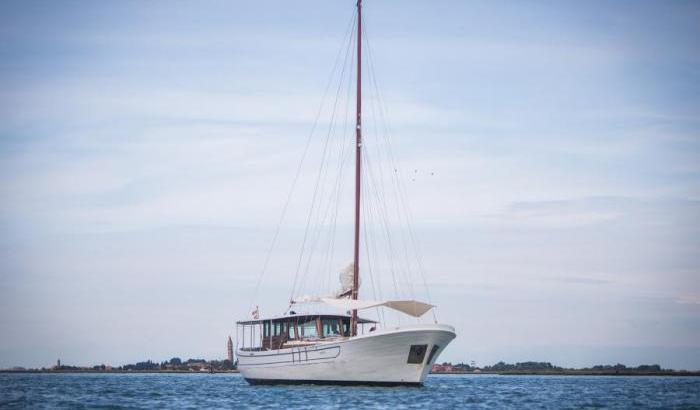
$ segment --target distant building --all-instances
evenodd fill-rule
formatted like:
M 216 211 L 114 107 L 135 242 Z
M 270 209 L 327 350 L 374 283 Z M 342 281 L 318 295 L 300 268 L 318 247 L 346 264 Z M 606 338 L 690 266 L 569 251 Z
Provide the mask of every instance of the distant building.
M 434 364 L 431 370 L 433 374 L 434 373 L 451 373 L 455 371 L 455 370 L 454 366 L 450 365 L 446 365 Z
M 233 343 L 231 338 L 229 335 L 227 345 L 227 357 L 230 362 L 233 363 Z

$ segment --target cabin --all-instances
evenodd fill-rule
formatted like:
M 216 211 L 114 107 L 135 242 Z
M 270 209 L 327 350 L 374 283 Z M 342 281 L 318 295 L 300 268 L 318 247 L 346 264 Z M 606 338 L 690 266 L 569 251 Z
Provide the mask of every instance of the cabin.
M 262 351 L 312 345 L 322 341 L 350 337 L 350 323 L 351 317 L 347 315 L 308 314 L 294 315 L 263 319 L 258 319 L 236 322 L 236 335 L 241 351 Z M 358 318 L 358 326 L 359 334 L 365 333 L 365 325 L 369 325 L 369 331 L 373 331 L 377 322 L 366 319 Z

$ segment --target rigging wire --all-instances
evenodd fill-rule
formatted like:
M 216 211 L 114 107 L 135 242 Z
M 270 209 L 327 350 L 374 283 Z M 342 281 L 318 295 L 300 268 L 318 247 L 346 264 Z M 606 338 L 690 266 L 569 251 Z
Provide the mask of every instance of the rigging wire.
M 311 270 L 312 260 L 316 249 L 323 236 L 323 228 L 330 217 L 331 222 L 337 215 L 337 201 L 334 201 L 342 186 L 342 171 L 344 164 L 344 154 L 346 145 L 341 131 L 341 137 L 338 143 L 338 169 L 335 178 L 335 182 L 328 198 L 328 203 L 325 208 L 325 211 L 320 219 L 318 214 L 316 215 L 313 232 L 312 245 L 307 260 L 306 267 L 303 273 L 300 289 L 304 289 L 308 275 Z M 335 120 L 335 110 L 334 117 L 329 129 L 329 134 L 335 136 L 336 125 Z M 330 256 L 328 250 L 332 237 L 334 240 L 334 235 L 330 231 L 331 238 L 325 243 L 329 244 L 326 248 L 326 260 Z M 346 99 L 346 119 L 349 105 Z M 328 167 L 324 172 L 324 182 L 325 177 L 328 173 Z M 348 76 L 348 82 L 352 77 L 352 71 Z M 318 269 L 323 269 L 323 261 L 320 261 L 321 265 Z M 343 79 L 341 78 L 339 87 L 342 86 Z M 317 209 L 320 209 L 322 198 Z M 349 47 L 352 51 L 353 42 Z M 330 213 L 333 208 L 335 213 Z M 323 183 L 320 188 L 323 189 Z M 353 60 L 351 55 L 350 61 Z
M 348 41 L 348 45 L 342 67 L 339 84 L 335 94 L 335 100 L 333 106 L 329 128 L 328 132 L 325 139 L 324 144 L 321 162 L 316 180 L 310 209 L 308 215 L 301 247 L 296 269 L 292 288 L 290 294 L 290 307 L 295 294 L 299 280 L 299 276 L 306 249 L 312 218 L 314 215 L 314 211 L 317 207 L 317 200 L 321 179 L 324 174 L 324 169 L 326 162 L 328 145 L 333 127 L 339 96 L 344 76 L 345 71 L 347 67 L 349 51 L 351 41 Z M 353 15 L 352 24 L 350 33 L 356 24 L 356 15 Z M 304 273 L 301 280 L 306 278 Z
M 375 230 L 383 237 L 387 266 L 392 278 L 395 297 L 401 298 L 400 287 L 407 289 L 411 297 L 415 299 L 413 285 L 414 257 L 416 269 L 422 280 L 428 301 L 432 305 L 430 292 L 427 284 L 423 260 L 411 222 L 413 215 L 408 202 L 406 188 L 400 176 L 391 142 L 392 134 L 386 118 L 386 109 L 378 85 L 369 37 L 363 20 L 364 47 L 367 51 L 369 93 L 368 93 L 374 140 L 363 134 L 363 160 L 362 175 L 366 181 L 361 188 L 362 197 L 361 208 L 363 215 L 362 238 L 364 242 L 364 254 L 373 295 L 382 299 L 381 282 L 376 276 L 381 270 Z M 318 111 L 304 149 L 303 154 L 285 203 L 253 295 L 254 302 L 266 271 L 293 193 L 300 175 L 329 92 L 341 60 L 342 51 L 345 50 L 327 132 L 323 141 L 321 160 L 319 164 L 290 295 L 290 308 L 294 298 L 307 288 L 307 278 L 313 270 L 326 271 L 323 281 L 310 284 L 320 287 L 320 294 L 331 288 L 330 279 L 335 250 L 339 209 L 343 191 L 345 166 L 351 156 L 346 140 L 353 142 L 342 130 L 337 143 L 336 130 L 341 120 L 336 116 L 347 70 L 347 97 L 344 104 L 345 118 L 343 129 L 347 129 L 353 68 L 347 69 L 348 59 L 353 60 L 356 42 L 352 34 L 357 24 L 357 14 L 353 13 L 341 47 L 338 53 Z M 385 183 L 388 178 L 394 196 L 393 204 L 386 194 Z M 336 156 L 338 160 L 337 173 L 333 176 L 330 163 Z M 383 169 L 386 163 L 391 166 L 390 178 L 386 177 Z M 381 321 L 385 320 L 383 309 L 377 309 L 377 314 Z M 322 256 L 316 259 L 315 254 L 320 242 Z M 391 240 L 394 229 L 399 235 L 399 241 Z M 375 158 L 368 147 L 373 145 L 376 152 Z M 333 184 L 329 193 L 325 191 L 326 184 Z M 377 126 L 378 118 L 384 132 L 379 132 Z M 397 229 L 392 228 L 394 218 L 397 223 Z M 431 309 L 436 322 L 435 309 Z M 389 211 L 394 207 L 395 213 Z
M 280 217 L 277 224 L 260 273 L 257 280 L 248 310 L 250 313 L 257 297 L 261 283 L 267 271 L 272 254 L 276 245 L 277 240 L 289 206 L 306 158 L 325 103 L 326 98 L 336 72 L 344 46 L 341 46 L 338 51 L 318 109 L 314 119 L 312 127 L 305 144 L 299 164 L 297 168 L 290 188 L 287 194 Z M 356 23 L 356 15 L 353 13 L 345 33 L 344 39 L 351 36 Z
M 333 291 L 330 284 L 330 278 L 335 250 L 335 240 L 339 207 L 341 201 L 343 189 L 343 183 L 345 179 L 345 173 L 343 172 L 345 165 L 351 157 L 353 137 L 352 129 L 348 128 L 351 104 L 350 103 L 351 93 L 352 71 L 348 77 L 348 83 L 345 108 L 344 130 L 347 130 L 346 135 L 342 137 L 340 159 L 337 176 L 335 190 L 336 188 L 335 204 L 329 236 L 330 236 L 329 245 L 326 250 L 326 260 L 321 269 L 326 271 L 324 278 L 327 280 L 321 288 L 329 293 Z
M 367 229 L 367 226 L 370 225 L 371 219 L 366 202 L 362 202 L 362 208 L 366 223 L 362 225 L 362 229 L 363 233 L 365 250 L 365 257 L 367 264 L 373 296 L 374 300 L 382 300 L 381 291 L 378 286 L 379 284 L 375 285 L 375 277 L 372 266 L 372 255 L 370 252 L 370 241 Z M 385 323 L 385 321 L 382 308 L 377 307 L 376 310 L 378 320 L 382 323 Z
M 398 172 L 392 173 L 392 182 L 394 182 L 398 192 L 397 197 L 406 213 L 404 217 L 410 240 L 417 262 L 418 268 L 428 301 L 432 305 L 432 299 L 426 277 L 422 254 L 412 226 L 413 214 L 407 196 L 406 188 L 399 177 Z M 391 142 L 392 134 L 386 116 L 387 109 L 381 94 L 375 70 L 372 49 L 364 22 L 363 23 L 363 31 L 367 49 L 370 83 L 374 88 L 376 94 L 381 122 L 384 128 L 383 136 L 385 141 L 388 155 L 392 169 L 398 170 L 397 163 Z M 436 307 L 431 310 L 435 322 L 437 323 Z
M 318 185 L 321 191 L 321 195 L 319 200 L 317 209 L 319 213 L 314 214 L 314 221 L 311 225 L 311 246 L 307 258 L 306 266 L 302 274 L 300 284 L 298 288 L 300 291 L 305 289 L 306 279 L 311 269 L 311 265 L 316 248 L 323 234 L 323 228 L 330 213 L 333 203 L 334 190 L 338 188 L 339 174 L 336 174 L 336 183 L 333 190 L 330 195 L 322 217 L 320 213 L 321 207 L 323 203 L 323 193 L 324 183 Z M 329 127 L 327 139 L 335 135 L 336 125 L 335 121 L 337 109 L 337 105 L 344 80 L 342 74 L 341 76 L 335 102 L 333 109 L 331 121 Z M 323 182 L 328 174 L 328 166 L 323 170 Z M 354 54 L 349 54 L 347 61 L 352 61 Z M 348 50 L 353 50 L 353 41 L 348 46 Z M 332 156 L 328 155 L 326 163 L 330 162 Z M 341 140 L 339 144 L 342 152 L 343 145 Z M 348 79 L 352 77 L 352 71 L 349 72 Z
M 372 154 L 370 149 L 365 150 L 367 161 L 367 178 L 373 194 L 374 198 L 370 197 L 370 200 L 376 200 L 377 210 L 380 220 L 380 226 L 386 239 L 387 254 L 390 260 L 390 267 L 395 284 L 395 295 L 398 299 L 402 296 L 396 283 L 396 275 L 398 274 L 402 283 L 401 288 L 408 290 L 411 297 L 415 298 L 412 283 L 410 276 L 410 267 L 407 253 L 404 258 L 399 257 L 398 253 L 395 249 L 395 242 L 392 238 L 391 227 L 392 223 L 388 206 L 390 198 L 386 194 L 386 189 L 384 189 L 384 181 L 381 148 L 378 142 L 374 145 L 377 156 L 379 162 L 379 166 L 373 166 L 371 158 Z M 373 114 L 372 118 L 375 132 L 378 135 L 376 131 L 376 114 L 373 99 L 370 98 L 369 105 Z M 375 170 L 378 170 L 379 178 L 375 177 Z M 405 243 L 405 238 L 401 237 L 401 243 Z M 406 262 L 406 266 L 403 266 L 402 262 Z
M 366 181 L 367 188 L 372 195 L 367 194 L 367 199 L 377 215 L 380 232 L 384 235 L 384 243 L 394 286 L 394 295 L 396 299 L 401 297 L 399 282 L 397 279 L 397 273 L 400 271 L 397 268 L 398 259 L 395 254 L 389 226 L 389 219 L 386 212 L 386 208 L 382 206 L 384 200 L 377 186 L 373 173 L 373 164 L 370 155 L 365 155 Z

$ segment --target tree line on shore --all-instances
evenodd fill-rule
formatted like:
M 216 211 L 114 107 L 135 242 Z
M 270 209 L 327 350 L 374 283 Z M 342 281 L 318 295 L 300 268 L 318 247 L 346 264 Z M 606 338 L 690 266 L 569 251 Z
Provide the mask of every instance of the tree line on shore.
M 209 369 L 212 370 L 232 370 L 235 368 L 235 364 L 228 360 L 212 360 L 208 361 L 203 359 L 189 359 L 184 361 L 177 357 L 174 357 L 168 361 L 164 361 L 159 363 L 149 360 L 145 362 L 138 362 L 135 364 L 129 364 L 121 366 L 121 370 L 134 370 L 138 371 L 149 370 L 177 370 L 181 371 Z
M 471 372 L 479 371 L 486 372 L 563 372 L 570 371 L 587 372 L 648 373 L 661 373 L 674 372 L 674 369 L 663 369 L 659 364 L 644 364 L 634 367 L 629 367 L 623 364 L 607 365 L 596 365 L 591 367 L 577 368 L 566 368 L 553 365 L 549 362 L 538 362 L 534 361 L 520 362 L 513 364 L 500 361 L 493 365 L 480 367 L 463 363 L 452 364 L 451 362 L 444 362 L 438 366 L 456 371 Z
M 69 371 L 83 371 L 87 370 L 100 371 L 227 371 L 234 370 L 237 366 L 229 360 L 212 360 L 208 361 L 204 359 L 191 359 L 183 360 L 177 357 L 159 363 L 150 360 L 114 367 L 108 365 L 102 364 L 89 367 L 81 367 L 61 364 L 53 367 L 52 370 Z

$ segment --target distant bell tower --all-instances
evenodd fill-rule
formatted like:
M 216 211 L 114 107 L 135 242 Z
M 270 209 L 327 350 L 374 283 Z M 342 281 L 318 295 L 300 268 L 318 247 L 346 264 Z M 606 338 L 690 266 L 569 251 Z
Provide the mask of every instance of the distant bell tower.
M 227 357 L 230 362 L 233 363 L 233 343 L 230 335 L 228 338 L 227 349 L 228 357 Z

